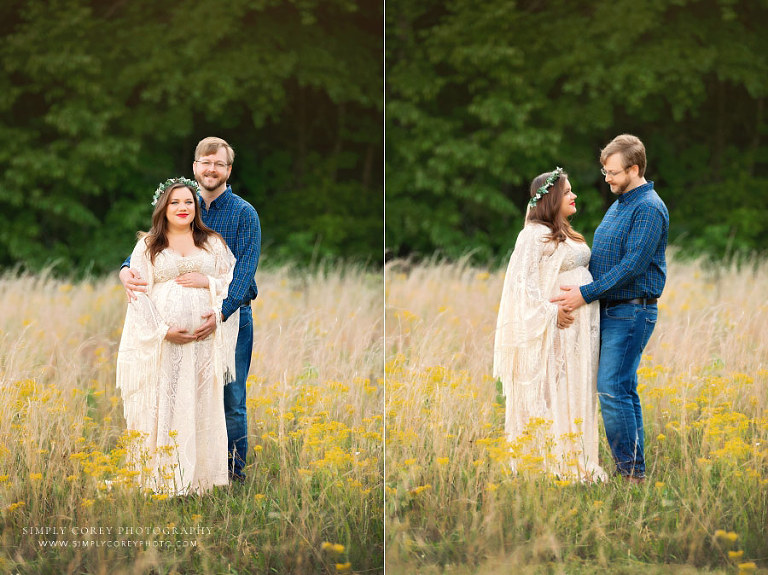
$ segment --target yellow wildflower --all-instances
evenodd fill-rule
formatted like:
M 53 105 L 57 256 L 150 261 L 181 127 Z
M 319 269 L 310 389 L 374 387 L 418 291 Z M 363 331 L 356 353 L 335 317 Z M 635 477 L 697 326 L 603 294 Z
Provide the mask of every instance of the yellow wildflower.
M 9 513 L 13 512 L 21 507 L 25 506 L 25 502 L 21 501 L 9 505 L 6 509 Z
M 408 494 L 414 495 L 412 496 L 418 495 L 424 491 L 432 488 L 431 484 L 427 484 L 425 485 L 416 487 L 416 488 L 410 490 Z
M 737 533 L 733 532 L 727 532 L 721 529 L 716 530 L 714 535 L 717 540 L 724 542 L 732 543 L 736 542 L 739 537 Z
M 331 543 L 326 541 L 321 544 L 321 548 L 322 550 L 338 554 L 342 554 L 346 548 L 342 545 L 337 543 Z

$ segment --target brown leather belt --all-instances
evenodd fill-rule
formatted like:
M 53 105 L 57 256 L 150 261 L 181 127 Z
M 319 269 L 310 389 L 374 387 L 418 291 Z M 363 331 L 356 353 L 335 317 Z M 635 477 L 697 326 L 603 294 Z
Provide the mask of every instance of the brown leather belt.
M 630 304 L 649 305 L 653 305 L 657 303 L 657 298 L 633 298 L 635 299 L 623 300 L 607 301 L 605 304 L 606 307 L 609 307 L 622 304 Z

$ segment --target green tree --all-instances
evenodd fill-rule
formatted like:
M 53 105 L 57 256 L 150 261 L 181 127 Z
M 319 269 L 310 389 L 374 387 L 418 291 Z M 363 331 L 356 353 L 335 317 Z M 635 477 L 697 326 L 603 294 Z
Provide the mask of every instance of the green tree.
M 386 241 L 388 249 L 397 254 L 442 252 L 452 257 L 472 249 L 481 259 L 508 253 L 522 224 L 529 183 L 536 175 L 560 165 L 566 168 L 581 202 L 573 224 L 590 236 L 613 198 L 599 175 L 598 152 L 617 133 L 632 132 L 645 141 L 649 157 L 648 177 L 654 181 L 671 210 L 671 239 L 690 253 L 724 254 L 728 249 L 760 250 L 768 238 L 768 225 L 753 206 L 767 199 L 764 99 L 768 85 L 767 37 L 761 32 L 768 19 L 767 3 L 708 0 L 593 1 L 510 2 L 492 0 L 479 6 L 465 0 L 420 3 L 418 9 L 395 0 L 387 14 L 387 212 Z
M 101 3 L 84 0 L 36 0 L 3 4 L 0 80 L 7 88 L 0 97 L 0 136 L 5 144 L 0 151 L 0 187 L 6 195 L 5 225 L 0 232 L 0 265 L 22 262 L 36 268 L 58 258 L 66 268 L 114 269 L 130 250 L 137 230 L 149 227 L 151 193 L 158 182 L 172 175 L 190 175 L 195 144 L 206 135 L 219 135 L 231 142 L 237 154 L 232 179 L 233 189 L 254 204 L 262 220 L 265 256 L 306 262 L 313 254 L 381 262 L 383 255 L 382 125 L 381 2 L 341 0 L 236 0 L 226 3 L 179 1 L 168 4 L 148 1 Z

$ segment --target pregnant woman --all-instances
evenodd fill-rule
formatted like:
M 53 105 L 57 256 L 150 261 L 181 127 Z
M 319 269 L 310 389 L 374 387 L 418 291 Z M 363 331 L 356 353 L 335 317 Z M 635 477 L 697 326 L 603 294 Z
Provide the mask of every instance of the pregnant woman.
M 558 168 L 552 172 L 542 174 L 533 180 L 525 225 L 519 235 L 507 269 L 497 321 L 494 355 L 494 376 L 501 380 L 506 398 L 505 431 L 512 450 L 512 467 L 519 470 L 537 468 L 562 479 L 592 481 L 607 477 L 598 463 L 598 438 L 596 380 L 599 348 L 599 308 L 597 303 L 580 307 L 571 314 L 549 300 L 559 293 L 560 285 L 582 285 L 592 281 L 588 268 L 591 252 L 583 237 L 572 229 L 568 218 L 576 212 L 575 195 L 565 172 Z
M 234 376 L 234 358 L 239 319 L 237 313 L 221 324 L 221 306 L 232 278 L 235 258 L 221 237 L 201 222 L 196 182 L 181 177 L 165 181 L 155 192 L 151 231 L 140 234 L 129 263 L 147 282 L 147 291 L 129 303 L 117 360 L 117 387 L 121 390 L 128 430 L 139 431 L 141 438 L 131 452 L 135 467 L 140 473 L 140 485 L 157 493 L 180 495 L 205 492 L 215 485 L 228 485 L 227 456 L 227 436 L 223 400 L 224 385 Z M 201 340 L 196 339 L 194 332 L 212 310 L 220 322 L 213 335 Z

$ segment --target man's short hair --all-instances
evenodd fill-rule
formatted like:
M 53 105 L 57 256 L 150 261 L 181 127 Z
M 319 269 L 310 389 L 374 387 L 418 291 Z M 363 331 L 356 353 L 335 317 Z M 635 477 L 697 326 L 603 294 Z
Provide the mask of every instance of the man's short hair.
M 207 137 L 200 141 L 196 147 L 194 159 L 197 160 L 202 157 L 217 153 L 222 146 L 226 149 L 227 159 L 227 163 L 231 165 L 233 163 L 235 155 L 233 148 L 223 139 L 216 137 Z
M 623 162 L 623 167 L 626 168 L 637 165 L 639 169 L 639 177 L 644 177 L 646 166 L 646 154 L 644 145 L 640 139 L 633 135 L 627 134 L 623 134 L 616 137 L 607 145 L 601 150 L 600 161 L 603 166 L 609 157 L 617 153 L 621 154 Z

